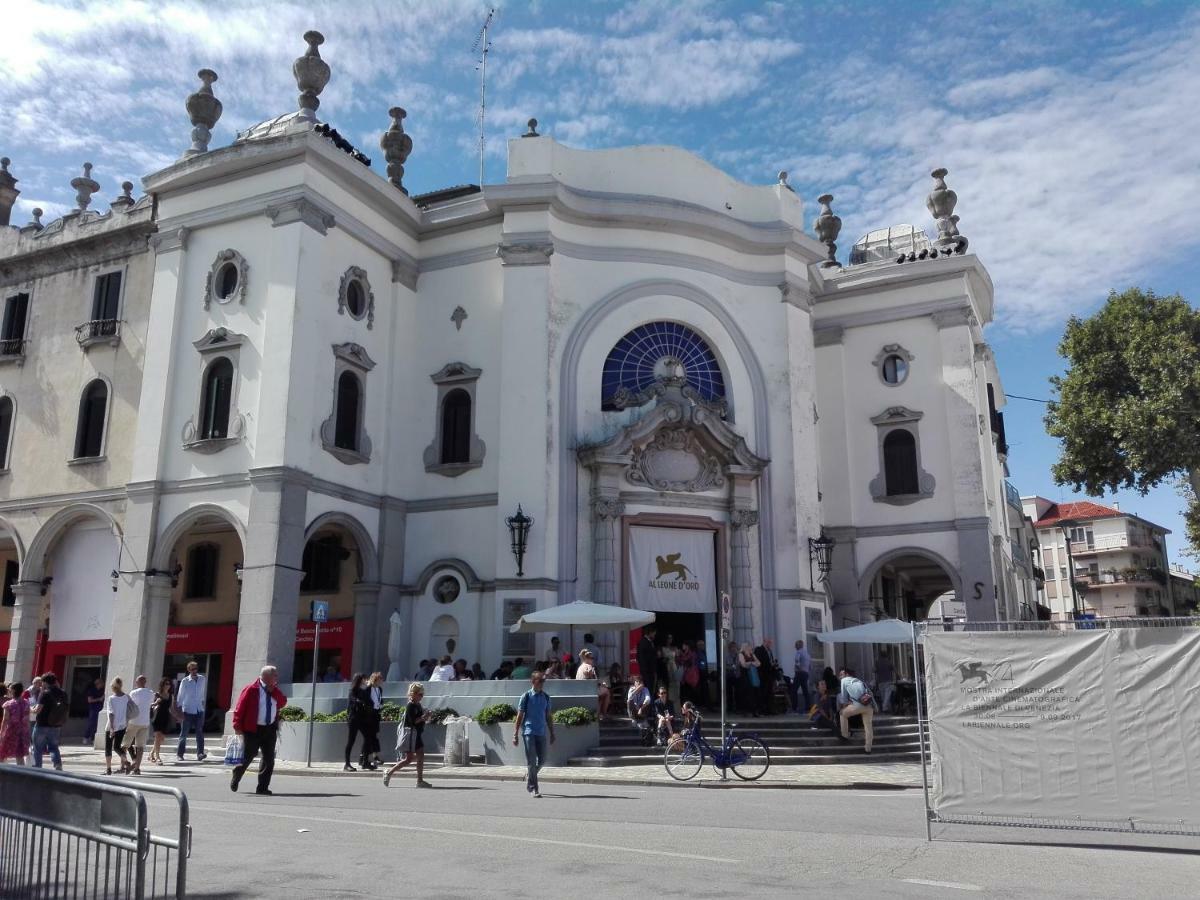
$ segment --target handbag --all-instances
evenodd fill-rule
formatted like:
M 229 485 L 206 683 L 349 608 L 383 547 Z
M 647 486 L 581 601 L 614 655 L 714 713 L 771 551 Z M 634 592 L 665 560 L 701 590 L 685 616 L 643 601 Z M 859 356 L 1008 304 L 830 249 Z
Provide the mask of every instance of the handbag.
M 747 670 L 751 686 L 756 688 L 760 687 L 760 679 L 758 669 L 758 667 L 750 666 Z
M 397 731 L 396 752 L 398 756 L 404 756 L 411 752 L 411 748 L 414 741 L 414 734 L 413 729 L 405 725 L 401 725 Z
M 235 734 L 227 742 L 224 761 L 226 765 L 233 766 L 239 766 L 244 764 L 245 750 L 244 739 L 242 735 Z

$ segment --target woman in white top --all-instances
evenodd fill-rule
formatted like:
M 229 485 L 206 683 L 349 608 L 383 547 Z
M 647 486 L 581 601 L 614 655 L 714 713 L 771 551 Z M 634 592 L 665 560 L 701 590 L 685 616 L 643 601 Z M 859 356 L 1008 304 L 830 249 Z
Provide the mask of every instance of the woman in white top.
M 431 681 L 451 681 L 455 680 L 455 670 L 449 655 L 444 655 L 438 660 L 438 664 L 434 669 L 429 679 Z
M 580 651 L 580 664 L 576 672 L 576 680 L 598 680 L 598 707 L 600 719 L 604 720 L 608 719 L 608 711 L 611 695 L 610 688 L 606 682 L 598 678 L 594 663 L 595 658 L 593 653 L 586 647 Z
M 107 700 L 105 708 L 106 715 L 105 746 L 106 774 L 112 775 L 112 754 L 115 749 L 121 761 L 121 774 L 127 773 L 131 768 L 131 764 L 126 758 L 123 742 L 128 722 L 128 713 L 129 697 L 123 691 L 123 683 L 121 678 L 115 677 L 110 684 L 111 693 Z

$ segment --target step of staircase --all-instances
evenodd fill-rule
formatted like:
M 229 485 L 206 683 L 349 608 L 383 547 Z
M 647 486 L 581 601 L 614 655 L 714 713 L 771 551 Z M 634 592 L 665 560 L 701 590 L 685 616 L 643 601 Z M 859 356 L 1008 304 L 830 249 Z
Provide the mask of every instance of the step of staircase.
M 887 752 L 876 748 L 868 756 L 859 746 L 847 748 L 836 754 L 793 756 L 786 753 L 771 753 L 771 765 L 801 765 L 878 764 L 904 762 L 920 763 L 919 749 L 908 752 Z M 588 756 L 573 757 L 567 764 L 573 767 L 660 766 L 664 764 L 663 754 L 660 748 L 658 755 Z
M 813 729 L 807 718 L 794 715 L 741 719 L 727 725 L 740 733 L 757 735 L 770 749 L 772 762 L 778 765 L 822 765 L 856 763 L 920 762 L 919 730 L 915 719 L 909 717 L 877 715 L 874 721 L 873 753 L 868 756 L 862 750 L 861 726 L 857 727 L 849 744 L 843 744 L 826 729 Z M 663 764 L 664 749 L 641 746 L 638 733 L 631 720 L 622 717 L 601 724 L 598 745 L 568 762 L 573 766 L 650 766 Z M 710 718 L 704 719 L 704 735 L 714 744 L 719 742 L 719 723 Z

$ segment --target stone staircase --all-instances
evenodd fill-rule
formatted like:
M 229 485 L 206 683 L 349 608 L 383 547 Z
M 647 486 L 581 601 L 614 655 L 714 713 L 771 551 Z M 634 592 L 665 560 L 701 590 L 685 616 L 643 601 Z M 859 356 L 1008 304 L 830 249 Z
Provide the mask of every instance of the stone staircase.
M 874 718 L 874 737 L 872 754 L 866 755 L 863 750 L 861 726 L 855 719 L 850 743 L 842 744 L 826 729 L 813 729 L 807 719 L 794 715 L 779 715 L 755 719 L 751 717 L 731 719 L 740 733 L 757 735 L 768 747 L 774 765 L 816 765 L 909 762 L 920 762 L 920 744 L 916 718 L 878 714 Z M 641 746 L 636 729 L 628 718 L 618 718 L 600 724 L 599 746 L 590 748 L 586 755 L 571 758 L 568 765 L 585 767 L 663 765 L 663 748 Z M 705 737 L 714 747 L 720 744 L 719 716 L 704 717 L 702 728 Z

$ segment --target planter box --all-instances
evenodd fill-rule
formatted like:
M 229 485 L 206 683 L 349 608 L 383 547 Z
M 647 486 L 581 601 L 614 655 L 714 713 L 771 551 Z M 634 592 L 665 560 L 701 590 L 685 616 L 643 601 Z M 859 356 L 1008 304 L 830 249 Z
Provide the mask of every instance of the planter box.
M 472 756 L 483 756 L 487 765 L 525 766 L 524 744 L 512 745 L 513 722 L 482 726 L 472 721 L 467 729 Z M 565 765 L 570 758 L 582 755 L 599 743 L 598 725 L 594 723 L 586 726 L 555 726 L 556 741 L 549 749 L 547 765 L 554 766 Z M 344 749 L 349 732 L 347 723 L 312 723 L 313 741 L 312 762 L 344 762 Z M 288 761 L 303 761 L 307 760 L 308 722 L 280 722 L 277 758 Z M 446 726 L 429 724 L 422 731 L 426 754 L 439 755 L 444 752 Z M 379 736 L 382 759 L 394 762 L 398 722 L 382 722 Z M 362 740 L 358 737 L 351 755 L 352 764 L 356 764 Z
M 514 746 L 512 741 L 514 722 L 507 722 L 496 725 L 480 726 L 473 722 L 469 730 L 471 753 L 475 755 L 482 753 L 487 765 L 525 766 L 526 762 L 523 741 Z M 598 724 L 594 723 L 584 726 L 555 726 L 556 741 L 549 747 L 547 766 L 563 766 L 571 758 L 585 754 L 589 748 L 597 746 L 599 742 Z

